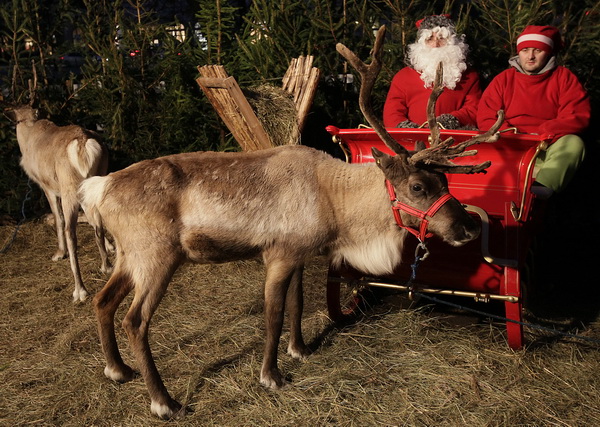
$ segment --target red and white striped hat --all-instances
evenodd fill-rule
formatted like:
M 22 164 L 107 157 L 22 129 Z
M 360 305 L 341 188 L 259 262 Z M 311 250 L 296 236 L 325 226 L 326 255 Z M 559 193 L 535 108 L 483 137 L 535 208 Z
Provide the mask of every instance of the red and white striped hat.
M 556 27 L 550 26 L 537 26 L 531 25 L 526 27 L 517 40 L 517 51 L 530 47 L 540 49 L 550 54 L 559 50 L 562 44 L 562 43 L 559 31 Z

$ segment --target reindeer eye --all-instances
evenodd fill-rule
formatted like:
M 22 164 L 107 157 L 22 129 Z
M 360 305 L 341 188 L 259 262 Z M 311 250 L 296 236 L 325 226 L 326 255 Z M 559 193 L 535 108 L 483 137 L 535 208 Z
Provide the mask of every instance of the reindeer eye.
M 415 192 L 421 192 L 423 190 L 423 186 L 422 188 L 421 184 L 413 184 L 412 187 L 412 191 Z

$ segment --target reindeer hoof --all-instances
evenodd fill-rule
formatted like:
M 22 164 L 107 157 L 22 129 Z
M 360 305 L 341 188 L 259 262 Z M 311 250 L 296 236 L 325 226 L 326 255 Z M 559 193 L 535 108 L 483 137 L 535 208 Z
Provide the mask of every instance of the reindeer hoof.
M 136 375 L 135 371 L 128 366 L 124 365 L 119 368 L 112 368 L 107 365 L 104 370 L 104 375 L 108 378 L 114 381 L 119 383 L 123 383 L 128 382 L 134 379 Z
M 86 300 L 89 294 L 88 293 L 85 289 L 76 289 L 73 293 L 73 302 L 77 303 L 78 302 L 82 302 Z
M 111 274 L 113 271 L 113 266 L 109 264 L 101 266 L 101 267 L 100 271 L 104 274 Z
M 115 251 L 115 247 L 109 240 L 105 240 L 105 246 L 108 252 L 110 253 L 114 253 Z
M 176 419 L 185 416 L 186 412 L 185 407 L 184 407 L 176 401 L 170 398 L 168 404 L 162 404 L 155 401 L 151 401 L 151 412 L 156 416 L 161 419 L 166 420 Z
M 284 388 L 288 386 L 289 384 L 283 377 L 280 372 L 277 370 L 272 372 L 266 373 L 261 373 L 260 382 L 262 385 L 272 390 L 279 390 Z
M 65 251 L 60 251 L 59 249 L 52 257 L 52 261 L 56 261 L 55 262 L 63 259 L 66 258 L 66 254 L 67 255 Z
M 289 343 L 287 350 L 287 354 L 291 356 L 292 358 L 300 360 L 303 360 L 311 354 L 311 352 L 306 345 L 297 346 L 293 346 Z

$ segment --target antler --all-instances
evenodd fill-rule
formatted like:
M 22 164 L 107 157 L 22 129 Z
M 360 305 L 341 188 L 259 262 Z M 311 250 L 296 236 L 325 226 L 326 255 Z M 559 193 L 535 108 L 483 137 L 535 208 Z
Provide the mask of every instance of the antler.
M 361 85 L 359 95 L 359 106 L 367 121 L 375 131 L 380 138 L 392 151 L 401 156 L 408 157 L 408 151 L 393 138 L 386 130 L 384 125 L 374 113 L 372 108 L 370 95 L 378 75 L 382 66 L 381 57 L 381 48 L 383 44 L 386 28 L 384 24 L 377 32 L 376 39 L 371 54 L 372 59 L 370 65 L 367 65 L 357 57 L 354 53 L 341 43 L 336 44 L 336 49 L 353 67 L 360 75 L 361 79 Z
M 486 142 L 490 143 L 498 140 L 500 135 L 498 131 L 504 119 L 504 110 L 498 110 L 498 118 L 496 122 L 487 132 L 473 137 L 461 143 L 454 145 L 454 139 L 451 137 L 441 142 L 439 127 L 435 118 L 435 101 L 441 92 L 438 93 L 435 87 L 431 95 L 428 106 L 428 118 L 431 134 L 431 142 L 430 147 L 416 152 L 410 157 L 409 162 L 416 166 L 445 173 L 477 173 L 484 172 L 491 164 L 490 160 L 477 165 L 457 165 L 450 160 L 458 157 L 471 156 L 476 154 L 477 150 L 471 150 L 465 151 L 468 147 L 482 142 Z M 438 75 L 440 75 L 441 68 L 438 68 Z
M 426 113 L 431 136 L 431 145 L 437 145 L 440 141 L 440 134 L 439 125 L 437 122 L 435 112 L 435 108 L 437 100 L 443 91 L 443 64 L 441 61 L 437 67 L 434 81 L 434 85 L 428 101 Z
M 477 173 L 484 172 L 491 164 L 490 160 L 477 165 L 457 165 L 450 160 L 455 158 L 474 155 L 478 152 L 475 150 L 464 151 L 470 146 L 483 142 L 496 142 L 499 138 L 499 133 L 497 132 L 504 119 L 504 113 L 502 110 L 498 111 L 498 118 L 496 122 L 486 133 L 475 136 L 468 140 L 452 146 L 455 140 L 451 137 L 442 142 L 440 135 L 440 131 L 435 114 L 435 107 L 437 100 L 443 91 L 443 66 L 441 61 L 436 71 L 436 76 L 434 82 L 434 86 L 427 105 L 427 117 L 431 135 L 431 140 L 430 147 L 416 152 L 410 157 L 409 162 L 414 165 L 436 171 L 446 173 Z

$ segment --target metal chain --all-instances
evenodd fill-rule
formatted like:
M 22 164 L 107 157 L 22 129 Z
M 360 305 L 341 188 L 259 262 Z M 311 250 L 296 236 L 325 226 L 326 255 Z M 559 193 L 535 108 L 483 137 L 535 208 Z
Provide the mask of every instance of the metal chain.
M 412 284 L 416 277 L 416 274 L 419 264 L 428 257 L 430 253 L 423 241 L 419 241 L 419 243 L 415 249 L 415 260 L 413 264 L 411 264 L 411 269 L 412 271 L 411 276 L 406 285 L 409 289 L 408 294 L 412 300 L 414 293 L 414 288 Z M 424 251 L 423 257 L 419 255 L 420 250 Z

